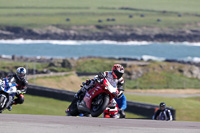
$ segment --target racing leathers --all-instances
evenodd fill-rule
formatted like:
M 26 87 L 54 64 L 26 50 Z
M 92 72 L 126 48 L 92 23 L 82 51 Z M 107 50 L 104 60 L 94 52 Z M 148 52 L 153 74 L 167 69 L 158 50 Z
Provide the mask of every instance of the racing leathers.
M 19 79 L 17 76 L 17 74 L 12 74 L 14 75 L 9 75 L 8 77 L 8 81 L 11 82 L 15 82 L 17 84 L 16 89 L 17 87 L 17 92 L 16 97 L 18 98 L 14 99 L 13 104 L 22 104 L 24 101 L 24 95 L 21 93 L 26 93 L 28 82 L 27 80 L 23 79 Z
M 125 112 L 124 111 L 127 107 L 127 102 L 126 98 L 124 94 L 121 94 L 123 95 L 119 98 L 115 98 L 116 103 L 117 101 L 117 106 L 119 107 L 118 111 L 120 115 L 120 118 L 125 118 Z
M 164 120 L 169 121 L 167 120 L 172 121 L 173 120 L 171 112 L 169 109 L 163 109 L 165 110 L 158 109 L 154 115 L 153 115 L 152 119 L 155 120 Z
M 119 99 L 122 95 L 124 90 L 123 87 L 124 81 L 122 76 L 120 79 L 118 79 L 114 78 L 112 72 L 113 71 L 107 71 L 105 72 L 95 76 L 94 79 L 88 80 L 85 81 L 87 82 L 84 82 L 82 87 L 77 93 L 75 96 L 77 98 L 79 98 L 80 95 L 83 94 L 85 95 L 86 91 L 87 91 L 94 87 L 97 82 L 96 78 L 97 79 L 98 78 L 103 79 L 101 78 L 106 77 L 107 79 L 113 87 L 117 87 L 119 92 L 117 96 Z

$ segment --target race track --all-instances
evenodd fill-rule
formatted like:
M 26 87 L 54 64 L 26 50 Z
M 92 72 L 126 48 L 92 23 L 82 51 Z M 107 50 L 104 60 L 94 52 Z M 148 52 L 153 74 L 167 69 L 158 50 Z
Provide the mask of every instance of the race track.
M 133 119 L 114 119 L 98 118 L 76 117 L 59 116 L 37 115 L 29 115 L 9 114 L 0 114 L 0 133 L 87 133 L 142 133 L 157 133 L 155 132 L 164 133 L 200 133 L 200 122 L 189 122 L 169 121 L 155 121 L 151 120 Z

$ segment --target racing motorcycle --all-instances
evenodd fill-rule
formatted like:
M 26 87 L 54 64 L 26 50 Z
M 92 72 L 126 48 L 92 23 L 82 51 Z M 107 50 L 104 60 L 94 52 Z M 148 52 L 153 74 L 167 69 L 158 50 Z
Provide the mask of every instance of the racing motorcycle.
M 85 114 L 86 113 L 91 114 L 92 117 L 97 117 L 102 114 L 113 98 L 116 97 L 119 92 L 117 88 L 118 87 L 113 87 L 108 80 L 104 77 L 103 78 L 103 79 L 96 78 L 97 82 L 93 88 L 86 92 L 86 93 L 82 99 L 81 97 L 81 100 L 76 98 L 74 99 L 69 107 L 69 112 L 72 116 L 76 116 L 80 114 L 81 113 Z
M 14 83 L 9 83 L 7 80 L 7 78 L 5 78 L 4 81 L 0 80 L 0 112 L 4 111 L 6 109 L 12 104 L 14 97 L 15 96 L 17 92 L 17 87 L 16 89 L 17 84 L 13 82 Z

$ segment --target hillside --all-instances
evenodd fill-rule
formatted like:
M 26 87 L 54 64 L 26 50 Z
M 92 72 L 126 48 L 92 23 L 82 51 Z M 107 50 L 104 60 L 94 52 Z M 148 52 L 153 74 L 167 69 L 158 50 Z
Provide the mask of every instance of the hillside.
M 145 0 L 141 1 L 135 0 L 101 0 L 103 1 L 95 0 L 92 2 L 88 0 L 81 2 L 77 0 L 61 0 L 58 2 L 51 0 L 20 0 L 16 2 L 9 0 L 5 1 L 1 0 L 0 9 L 0 39 L 11 39 L 22 38 L 26 39 L 67 40 L 104 40 L 127 41 L 159 41 L 163 42 L 170 41 L 181 42 L 185 41 L 192 42 L 199 42 L 200 40 L 199 33 L 200 35 L 200 20 L 199 22 L 200 13 L 199 9 L 200 3 L 198 0 L 174 0 L 176 1 L 168 0 Z
M 73 71 L 79 75 L 82 75 L 86 77 L 97 74 L 100 72 L 109 71 L 112 69 L 113 65 L 117 63 L 122 64 L 125 68 L 125 72 L 124 77 L 126 81 L 125 87 L 131 89 L 184 89 L 188 88 L 199 89 L 200 84 L 199 79 L 200 81 L 200 70 L 199 63 L 183 62 L 160 62 L 152 61 L 134 60 L 126 61 L 122 59 L 117 59 L 86 57 L 85 58 L 73 59 L 68 58 L 62 59 L 44 59 L 46 58 L 38 59 L 30 57 L 25 57 L 21 58 L 15 57 L 13 62 L 13 59 L 9 59 L 0 61 L 0 76 L 4 77 L 11 72 L 15 72 L 17 67 L 21 66 L 26 67 L 29 75 L 36 74 L 46 74 L 52 75 L 51 73 L 65 72 L 69 72 Z M 68 88 L 71 88 L 73 84 L 78 86 L 83 80 L 77 77 L 72 75 L 67 75 L 71 77 L 70 79 L 65 81 L 65 78 L 59 77 L 53 77 L 49 82 L 50 85 L 54 79 L 59 88 L 63 88 L 68 82 Z M 78 81 L 80 83 L 76 83 L 74 80 Z M 41 78 L 41 83 L 43 82 Z

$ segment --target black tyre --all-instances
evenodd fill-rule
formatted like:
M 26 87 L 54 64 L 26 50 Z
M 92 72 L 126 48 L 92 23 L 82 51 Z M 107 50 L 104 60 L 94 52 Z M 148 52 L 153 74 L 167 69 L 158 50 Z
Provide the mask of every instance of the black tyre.
M 80 113 L 77 107 L 77 103 L 78 99 L 76 97 L 72 102 L 68 108 L 69 108 L 69 114 L 72 116 L 76 116 L 80 114 Z
M 5 105 L 4 101 L 5 97 L 1 96 L 0 97 L 0 110 L 2 110 L 3 109 Z M 3 106 L 3 104 L 4 104 L 4 105 Z
M 110 100 L 110 99 L 109 95 L 105 94 L 99 94 L 98 96 L 93 99 L 91 109 L 91 113 L 92 117 L 97 117 L 102 114 L 108 105 Z

